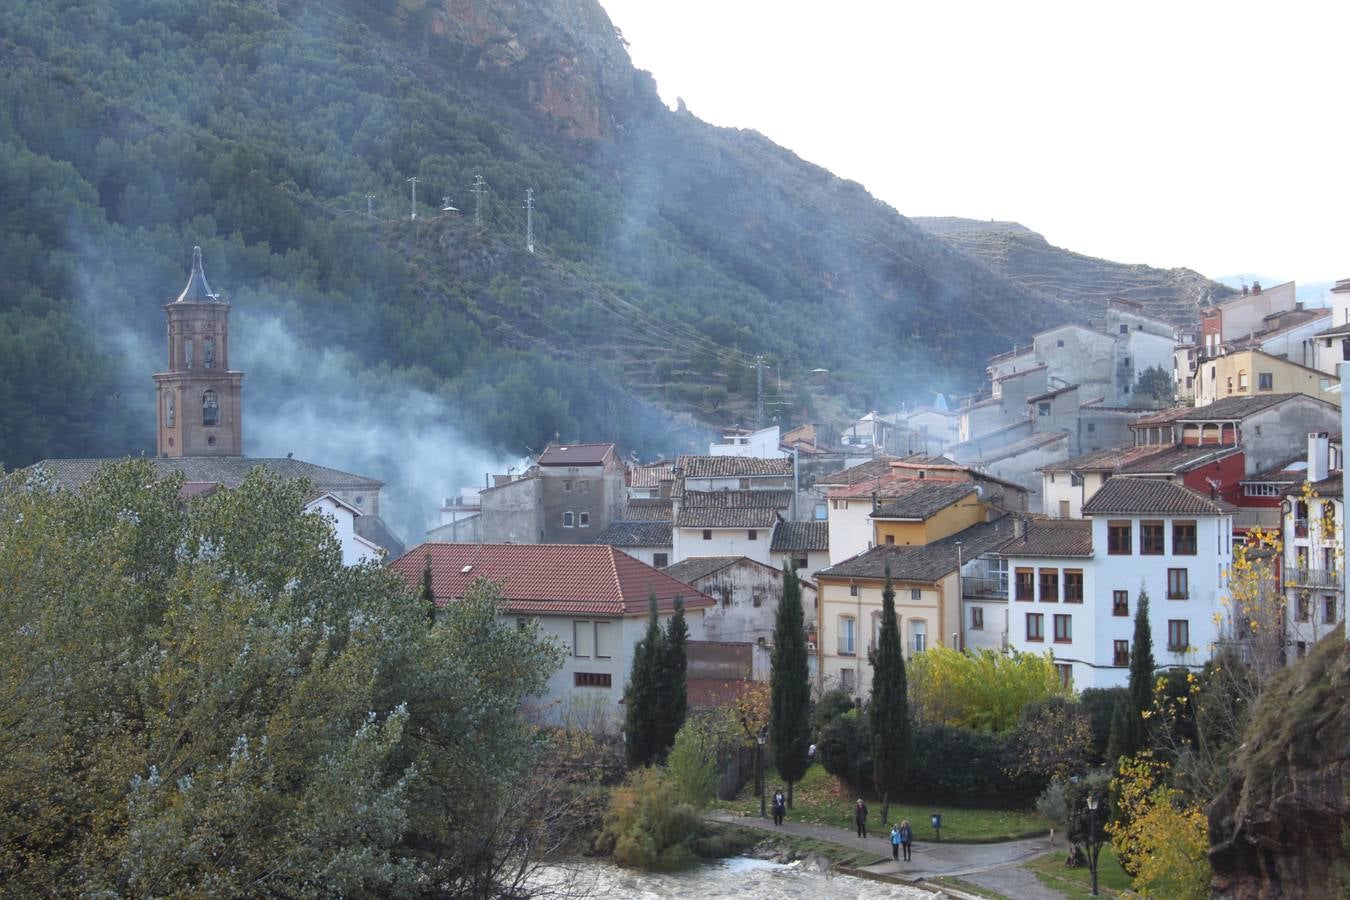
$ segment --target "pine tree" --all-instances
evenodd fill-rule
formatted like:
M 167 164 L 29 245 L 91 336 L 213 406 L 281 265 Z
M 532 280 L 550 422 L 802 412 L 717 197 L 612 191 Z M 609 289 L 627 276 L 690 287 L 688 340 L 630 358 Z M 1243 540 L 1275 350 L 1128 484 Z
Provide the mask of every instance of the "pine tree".
M 808 753 L 810 741 L 810 686 L 800 581 L 795 571 L 785 561 L 783 569 L 783 592 L 777 609 L 771 663 L 771 702 L 770 735 L 777 768 L 787 783 L 787 803 L 792 806 L 794 783 L 804 776 L 809 764 Z
M 1124 697 L 1118 699 L 1114 706 L 1113 710 L 1105 760 L 1112 772 L 1116 771 L 1116 766 L 1121 758 L 1130 754 L 1128 747 L 1132 734 L 1130 714 L 1130 705 Z
M 1133 640 L 1130 651 L 1130 672 L 1128 688 L 1130 699 L 1128 740 L 1124 743 L 1125 755 L 1133 755 L 1149 746 L 1149 734 L 1145 714 L 1152 708 L 1153 702 L 1155 664 L 1152 649 L 1151 628 L 1149 618 L 1149 598 L 1146 590 L 1141 588 L 1136 609 Z
M 629 767 L 650 766 L 656 757 L 660 695 L 657 669 L 661 661 L 665 639 L 658 622 L 656 597 L 650 596 L 650 612 L 646 635 L 635 645 L 629 679 L 625 689 L 625 748 Z
M 429 551 L 426 556 L 421 583 L 421 598 L 426 608 L 429 625 L 435 625 L 436 607 L 432 581 L 431 557 Z
M 687 684 L 687 653 L 688 631 L 682 598 L 676 597 L 674 601 L 674 613 L 668 622 L 661 648 L 661 663 L 659 669 L 659 679 L 660 703 L 658 711 L 661 725 L 656 744 L 656 757 L 664 757 L 673 746 L 676 735 L 686 719 L 688 703 Z
M 888 565 L 886 571 L 880 632 L 876 649 L 869 654 L 872 672 L 869 718 L 873 763 L 873 780 L 882 802 L 882 823 L 888 822 L 890 799 L 898 793 L 907 776 L 912 752 L 912 738 L 908 711 L 906 674 L 895 606 L 895 593 Z

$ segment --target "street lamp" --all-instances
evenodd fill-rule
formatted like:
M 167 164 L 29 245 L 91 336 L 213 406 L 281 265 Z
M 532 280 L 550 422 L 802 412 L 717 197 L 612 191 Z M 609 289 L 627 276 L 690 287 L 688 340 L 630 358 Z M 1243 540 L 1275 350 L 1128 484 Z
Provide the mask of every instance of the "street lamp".
M 1095 793 L 1089 792 L 1086 803 L 1090 813 L 1090 818 L 1088 838 L 1088 861 L 1091 877 L 1091 896 L 1098 896 L 1098 857 L 1102 843 L 1097 831 L 1096 817 L 1099 801 Z
M 760 804 L 760 810 L 761 818 L 767 818 L 766 812 L 763 764 L 762 757 L 767 735 L 765 728 L 761 728 L 756 736 L 756 771 Z

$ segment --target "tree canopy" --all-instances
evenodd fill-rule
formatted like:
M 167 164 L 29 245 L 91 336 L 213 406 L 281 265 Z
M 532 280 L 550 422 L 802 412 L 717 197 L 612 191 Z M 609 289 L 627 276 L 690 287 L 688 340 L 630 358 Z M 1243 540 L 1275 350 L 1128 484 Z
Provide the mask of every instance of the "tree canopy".
M 783 568 L 783 588 L 775 618 L 774 642 L 771 657 L 771 708 L 770 737 L 777 769 L 787 782 L 789 804 L 793 799 L 793 786 L 806 773 L 809 763 L 808 753 L 811 741 L 809 670 L 800 582 L 795 570 L 786 562 Z

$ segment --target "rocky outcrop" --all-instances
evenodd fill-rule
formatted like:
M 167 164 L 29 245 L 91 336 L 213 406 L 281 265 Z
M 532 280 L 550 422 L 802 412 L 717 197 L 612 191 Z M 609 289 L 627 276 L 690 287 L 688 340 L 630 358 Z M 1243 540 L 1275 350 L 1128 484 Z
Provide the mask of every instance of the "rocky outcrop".
M 1330 898 L 1350 896 L 1350 685 L 1350 656 L 1341 630 L 1319 643 L 1311 656 L 1280 676 L 1259 701 L 1235 765 L 1236 777 L 1209 809 L 1210 860 L 1214 869 L 1213 896 L 1225 900 L 1271 900 L 1287 898 Z

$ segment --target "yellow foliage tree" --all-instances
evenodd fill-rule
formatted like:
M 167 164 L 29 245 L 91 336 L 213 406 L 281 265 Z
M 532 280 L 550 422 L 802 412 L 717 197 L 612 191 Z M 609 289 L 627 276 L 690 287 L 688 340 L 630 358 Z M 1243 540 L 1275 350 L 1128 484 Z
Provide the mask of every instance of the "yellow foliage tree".
M 997 732 L 1016 728 L 1022 710 L 1028 703 L 1054 696 L 1072 697 L 1072 690 L 1061 683 L 1051 654 L 1014 653 L 1006 655 L 989 650 L 961 651 L 937 645 L 914 657 L 908 664 L 910 693 L 915 720 L 923 724 L 944 724 Z
M 1133 877 L 1135 889 L 1144 897 L 1162 897 L 1180 900 L 1202 900 L 1209 897 L 1212 871 L 1208 861 L 1207 820 L 1201 807 L 1184 801 L 1182 792 L 1165 784 L 1169 767 L 1146 751 L 1137 756 L 1121 760 L 1116 777 L 1112 779 L 1111 786 L 1118 798 L 1119 821 L 1106 826 L 1117 856 Z

